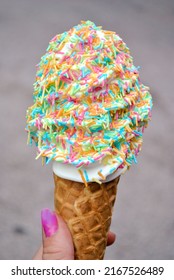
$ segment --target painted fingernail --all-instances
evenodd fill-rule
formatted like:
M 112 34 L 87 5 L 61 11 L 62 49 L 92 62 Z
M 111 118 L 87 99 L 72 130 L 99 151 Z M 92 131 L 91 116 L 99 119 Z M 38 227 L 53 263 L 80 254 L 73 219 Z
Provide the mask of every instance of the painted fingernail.
M 46 208 L 41 211 L 41 221 L 44 232 L 46 237 L 50 237 L 56 233 L 58 229 L 58 223 L 57 218 L 55 213 L 50 210 Z

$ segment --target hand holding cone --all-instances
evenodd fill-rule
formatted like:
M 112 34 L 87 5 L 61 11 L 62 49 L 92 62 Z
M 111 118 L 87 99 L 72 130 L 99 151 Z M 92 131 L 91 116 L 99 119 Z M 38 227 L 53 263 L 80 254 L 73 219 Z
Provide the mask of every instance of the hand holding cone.
M 120 176 L 109 182 L 100 184 L 93 182 L 89 183 L 87 187 L 82 183 L 67 180 L 59 177 L 54 174 L 55 188 L 54 198 L 55 202 L 55 209 L 57 213 L 61 215 L 66 222 L 72 235 L 75 252 L 75 259 L 80 260 L 99 260 L 103 259 L 107 243 L 107 237 L 111 222 L 113 206 L 116 198 L 117 186 Z

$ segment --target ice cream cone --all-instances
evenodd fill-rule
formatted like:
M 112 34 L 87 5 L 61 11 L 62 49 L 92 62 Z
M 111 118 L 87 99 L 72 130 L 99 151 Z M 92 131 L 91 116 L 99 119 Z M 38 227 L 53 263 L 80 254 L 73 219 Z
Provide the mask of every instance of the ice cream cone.
M 83 183 L 68 180 L 59 177 L 53 173 L 54 175 L 55 186 L 54 199 L 56 212 L 61 215 L 66 222 L 72 235 L 75 251 L 75 259 L 80 260 L 100 260 L 104 258 L 107 241 L 107 235 L 111 224 L 112 212 L 115 200 L 116 199 L 117 187 L 120 176 L 109 182 L 99 184 L 95 182 L 91 182 L 87 186 Z
M 76 259 L 103 259 L 107 241 L 107 235 L 110 226 L 113 206 L 116 196 L 117 185 L 120 177 L 132 164 L 137 162 L 137 156 L 142 146 L 142 135 L 151 117 L 152 98 L 147 87 L 141 83 L 138 69 L 133 63 L 133 59 L 127 46 L 121 38 L 115 32 L 104 30 L 90 21 L 82 21 L 80 24 L 61 34 L 57 34 L 50 42 L 46 52 L 37 66 L 36 78 L 33 95 L 34 104 L 27 109 L 27 121 L 28 143 L 36 142 L 38 154 L 36 158 L 42 157 L 47 164 L 52 161 L 55 183 L 55 204 L 56 212 L 60 214 L 67 223 L 73 237 Z M 100 184 L 104 179 L 104 183 Z

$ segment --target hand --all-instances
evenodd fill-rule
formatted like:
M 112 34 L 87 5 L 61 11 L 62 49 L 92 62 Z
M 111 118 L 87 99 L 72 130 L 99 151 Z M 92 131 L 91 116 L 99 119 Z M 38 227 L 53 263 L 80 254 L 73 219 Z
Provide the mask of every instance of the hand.
M 48 209 L 44 209 L 41 213 L 42 229 L 43 227 L 42 234 L 42 244 L 41 246 L 33 258 L 35 260 L 74 260 L 74 248 L 72 239 L 71 234 L 65 222 L 60 215 L 58 215 Z M 112 245 L 114 242 L 116 238 L 115 234 L 109 231 L 108 235 L 107 246 Z

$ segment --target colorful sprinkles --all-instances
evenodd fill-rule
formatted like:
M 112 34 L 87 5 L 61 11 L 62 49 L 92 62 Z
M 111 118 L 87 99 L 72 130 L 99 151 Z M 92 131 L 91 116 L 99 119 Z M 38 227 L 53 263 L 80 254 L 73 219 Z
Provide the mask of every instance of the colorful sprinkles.
M 69 163 L 74 165 L 79 169 L 83 182 L 88 181 L 88 175 L 86 171 L 83 175 L 80 168 L 101 160 L 105 164 L 110 165 L 110 174 L 116 171 L 116 166 L 120 163 L 121 167 L 130 166 L 132 162 L 136 162 L 136 158 L 142 146 L 142 134 L 151 116 L 152 100 L 148 87 L 144 86 L 140 81 L 138 68 L 133 65 L 133 61 L 128 48 L 121 38 L 115 32 L 103 30 L 90 21 L 83 21 L 68 31 L 55 36 L 50 42 L 46 52 L 37 66 L 36 80 L 34 84 L 34 91 L 33 95 L 34 103 L 27 111 L 27 121 L 28 143 L 36 142 L 38 153 L 37 158 L 44 156 L 46 163 L 55 160 L 64 163 Z M 98 175 L 103 179 L 102 169 Z

